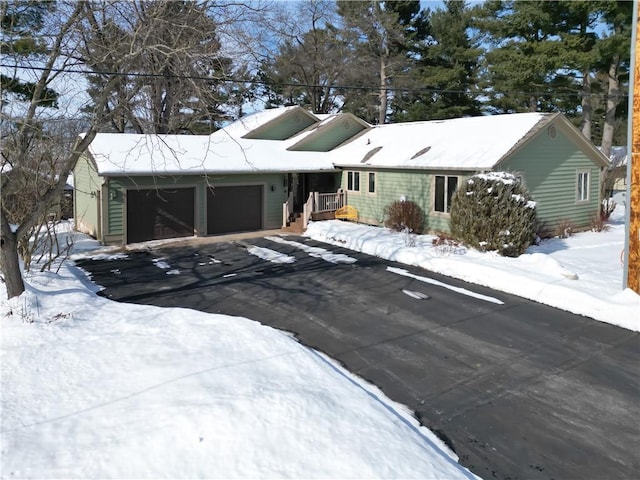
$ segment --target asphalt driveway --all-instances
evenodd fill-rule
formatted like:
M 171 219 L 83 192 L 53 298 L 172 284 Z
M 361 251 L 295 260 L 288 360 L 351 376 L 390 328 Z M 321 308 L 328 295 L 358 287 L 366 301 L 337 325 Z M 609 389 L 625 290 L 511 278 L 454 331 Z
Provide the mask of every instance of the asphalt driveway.
M 346 368 L 380 387 L 388 397 L 410 407 L 420 421 L 440 435 L 459 455 L 460 462 L 482 478 L 571 479 L 637 478 L 640 474 L 640 336 L 633 332 L 482 287 L 300 237 L 287 236 L 288 244 L 260 238 L 236 242 L 214 243 L 130 253 L 126 259 L 75 262 L 91 273 L 95 282 L 105 287 L 104 295 L 115 300 L 164 306 L 181 306 L 209 312 L 244 316 L 295 333 L 300 342 L 322 351 L 341 362 Z M 249 253 L 250 246 L 266 248 L 289 256 L 288 263 L 272 263 Z

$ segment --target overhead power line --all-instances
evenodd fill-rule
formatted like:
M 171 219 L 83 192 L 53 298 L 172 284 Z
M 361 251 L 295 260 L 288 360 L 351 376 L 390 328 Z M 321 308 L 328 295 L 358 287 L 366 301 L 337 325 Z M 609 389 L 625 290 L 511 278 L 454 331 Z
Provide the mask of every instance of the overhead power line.
M 544 97 L 550 92 L 516 91 L 504 91 L 482 90 L 471 92 L 467 90 L 443 89 L 428 87 L 409 88 L 388 86 L 387 87 L 373 86 L 339 85 L 326 85 L 289 82 L 277 82 L 255 79 L 243 79 L 226 76 L 220 77 L 169 74 L 162 74 L 138 72 L 93 71 L 74 68 L 50 68 L 30 66 L 11 65 L 0 63 L 0 67 L 13 69 L 39 71 L 47 70 L 54 73 L 62 73 L 88 75 L 97 75 L 142 78 L 165 78 L 191 80 L 212 81 L 233 84 L 248 84 L 278 87 L 329 88 L 336 90 L 401 92 L 410 93 L 451 93 L 485 95 L 523 95 Z M 607 93 L 584 93 L 577 91 L 573 92 L 555 92 L 554 96 L 572 97 L 570 96 L 605 97 Z M 616 95 L 620 98 L 625 98 L 629 95 L 625 93 Z

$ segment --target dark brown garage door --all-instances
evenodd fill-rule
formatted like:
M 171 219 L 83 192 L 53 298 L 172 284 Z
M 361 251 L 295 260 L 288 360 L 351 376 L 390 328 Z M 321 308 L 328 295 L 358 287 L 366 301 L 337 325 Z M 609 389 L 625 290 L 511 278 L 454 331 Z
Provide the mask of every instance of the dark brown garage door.
M 218 187 L 208 191 L 207 206 L 207 228 L 208 234 L 218 234 L 257 230 L 262 229 L 262 210 L 263 188 L 260 184 L 250 186 Z
M 161 239 L 190 236 L 194 236 L 194 210 L 195 188 L 176 188 L 167 189 L 127 190 L 127 243 L 131 243 Z

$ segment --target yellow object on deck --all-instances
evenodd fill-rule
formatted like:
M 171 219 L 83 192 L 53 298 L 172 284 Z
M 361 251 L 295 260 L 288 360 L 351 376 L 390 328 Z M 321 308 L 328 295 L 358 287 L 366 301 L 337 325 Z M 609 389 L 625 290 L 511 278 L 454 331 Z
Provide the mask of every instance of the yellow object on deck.
M 352 206 L 347 205 L 336 210 L 335 214 L 335 218 L 338 219 L 357 221 L 358 217 L 358 212 L 356 208 Z

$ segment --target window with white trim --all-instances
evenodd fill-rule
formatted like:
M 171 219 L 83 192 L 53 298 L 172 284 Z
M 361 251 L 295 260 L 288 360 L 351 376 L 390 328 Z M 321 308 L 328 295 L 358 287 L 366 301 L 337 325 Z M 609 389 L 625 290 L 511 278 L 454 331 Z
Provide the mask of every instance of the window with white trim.
M 458 177 L 454 176 L 436 175 L 434 181 L 434 211 L 445 213 L 449 213 L 451 209 L 451 200 L 458 184 Z
M 577 171 L 577 177 L 576 202 L 585 202 L 589 200 L 590 180 L 590 173 L 587 169 L 583 171 Z
M 347 171 L 347 190 L 351 191 L 360 192 L 360 172 L 354 171 Z
M 376 191 L 376 173 L 374 172 L 369 172 L 368 175 L 368 187 L 367 192 L 373 195 Z

